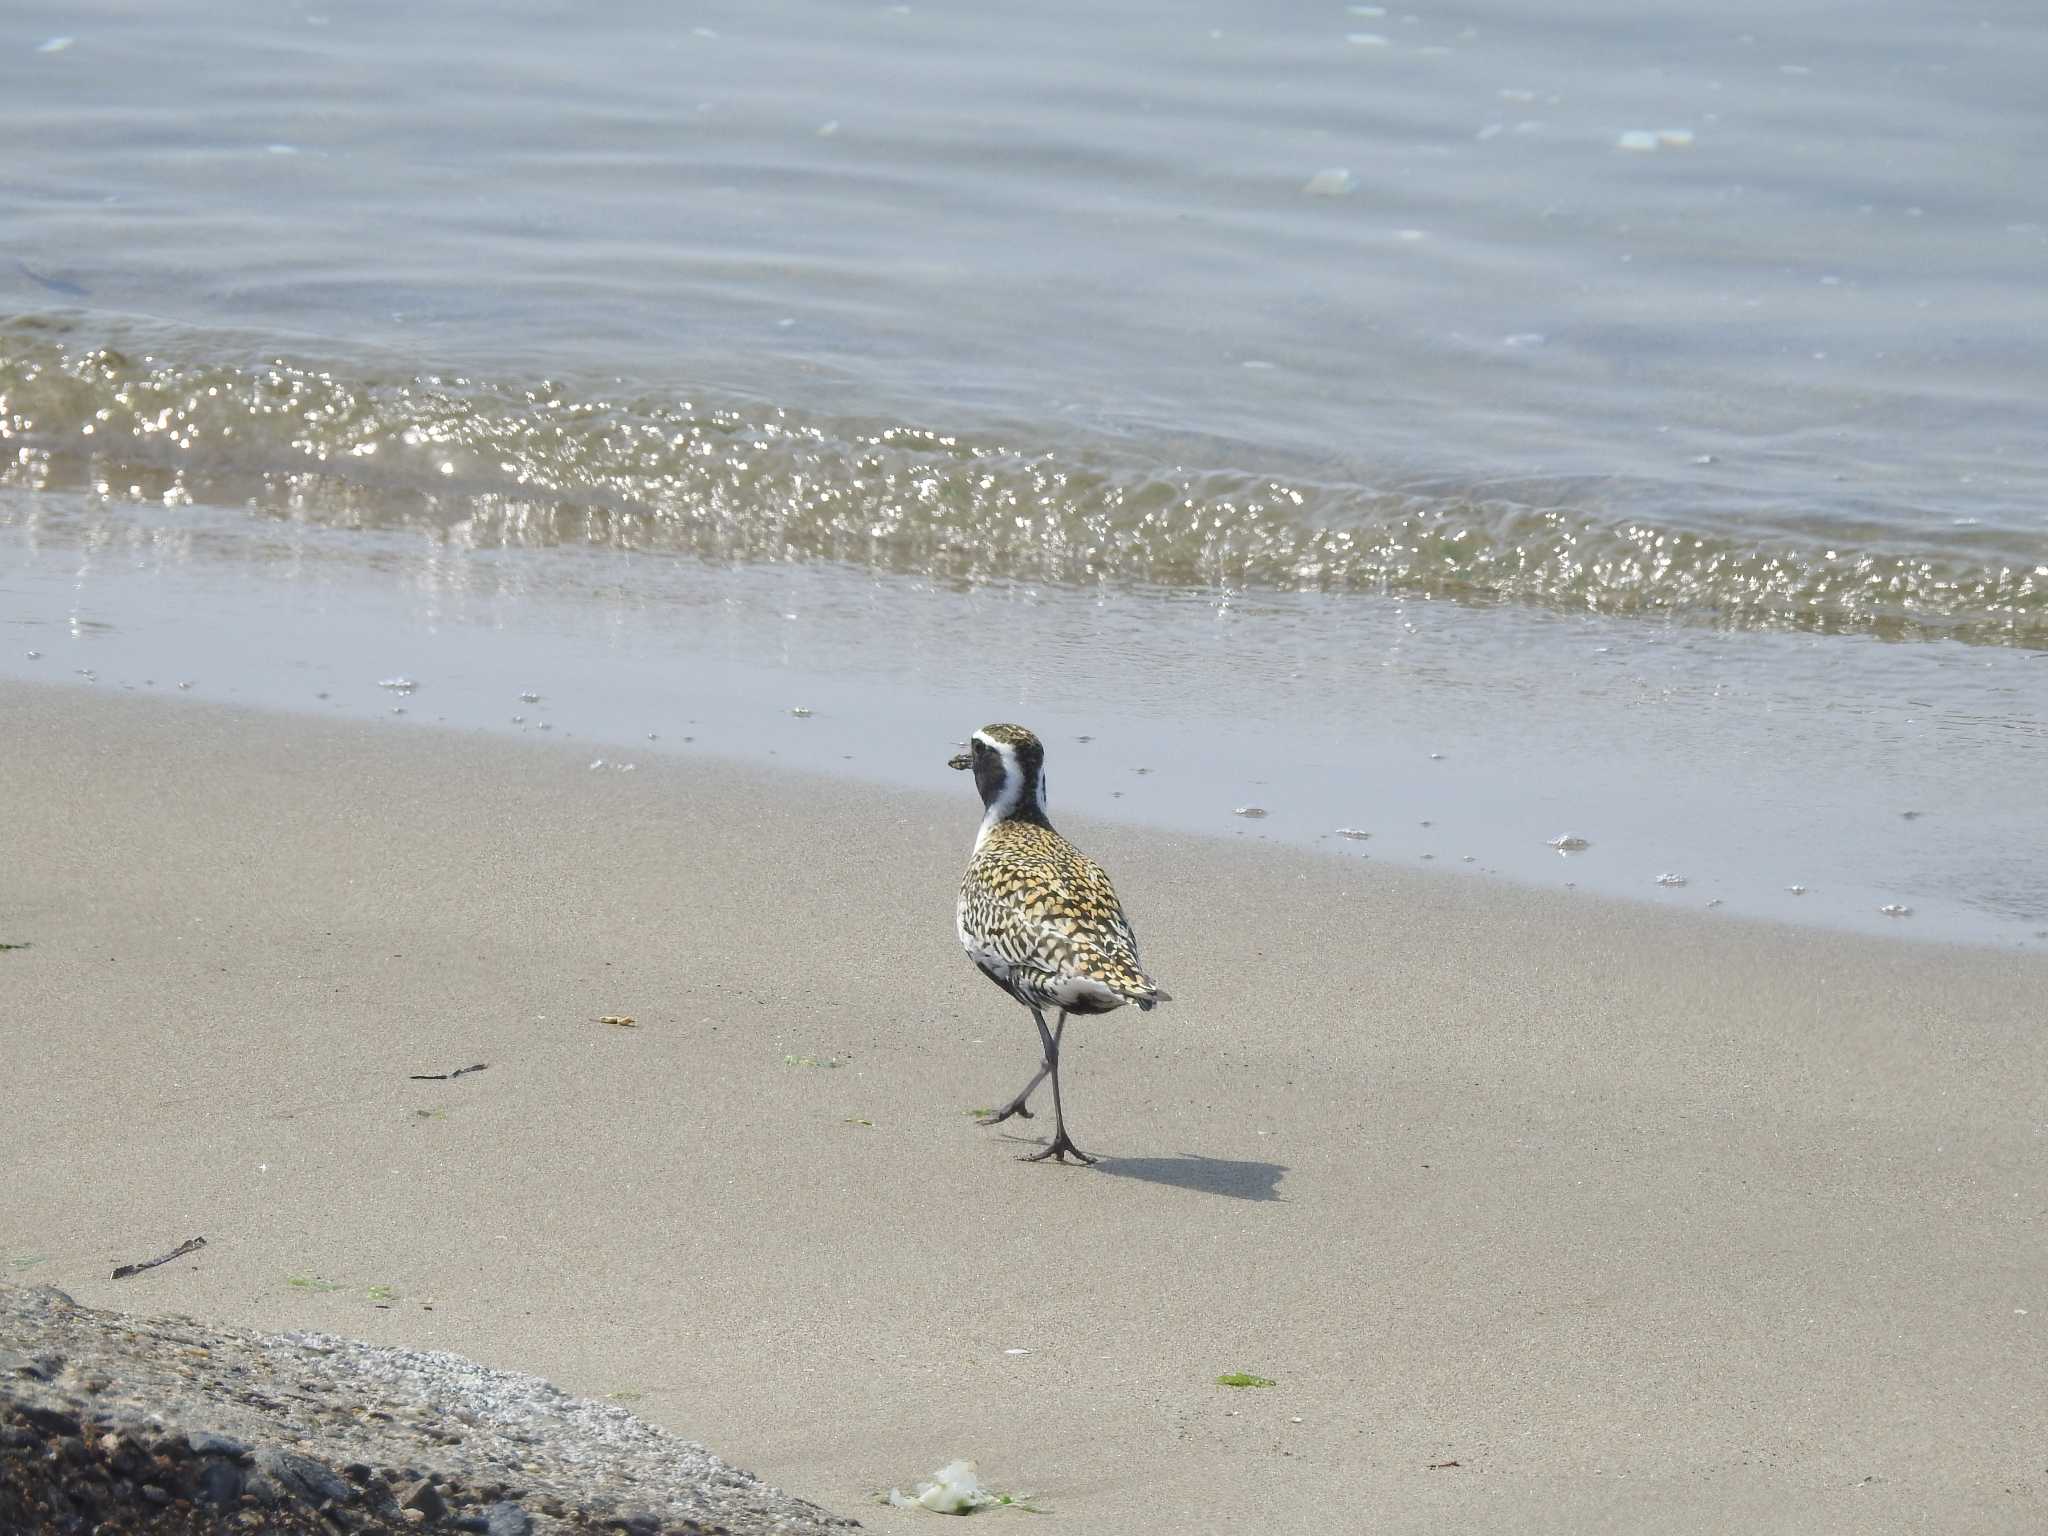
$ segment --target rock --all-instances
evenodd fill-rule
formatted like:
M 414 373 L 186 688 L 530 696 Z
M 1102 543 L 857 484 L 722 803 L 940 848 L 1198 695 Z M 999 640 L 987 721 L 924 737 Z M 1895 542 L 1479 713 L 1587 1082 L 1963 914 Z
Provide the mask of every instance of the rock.
M 398 1492 L 397 1498 L 401 1508 L 418 1511 L 429 1522 L 439 1521 L 448 1514 L 448 1506 L 438 1488 L 429 1480 L 423 1478 Z
M 18 1411 L 31 1427 L 57 1437 L 74 1435 L 80 1421 L 76 1412 L 39 1404 L 25 1404 Z
M 288 1495 L 300 1499 L 318 1509 L 330 1504 L 345 1504 L 353 1498 L 353 1491 L 346 1482 L 319 1461 L 297 1452 L 266 1446 L 254 1454 L 254 1463 L 259 1472 L 268 1476 Z
M 241 1442 L 226 1436 L 203 1430 L 192 1430 L 185 1435 L 186 1448 L 195 1455 L 210 1456 L 224 1456 L 239 1460 L 248 1456 L 248 1450 Z
M 21 1376 L 44 1382 L 54 1381 L 63 1364 L 61 1357 L 34 1357 L 0 1347 L 0 1376 Z
M 533 1520 L 519 1505 L 508 1502 L 499 1502 L 492 1505 L 488 1511 L 485 1526 L 486 1536 L 529 1536 L 533 1529 Z
M 201 1468 L 195 1480 L 195 1498 L 202 1503 L 223 1506 L 234 1504 L 242 1493 L 244 1477 L 240 1468 L 231 1461 L 212 1460 Z

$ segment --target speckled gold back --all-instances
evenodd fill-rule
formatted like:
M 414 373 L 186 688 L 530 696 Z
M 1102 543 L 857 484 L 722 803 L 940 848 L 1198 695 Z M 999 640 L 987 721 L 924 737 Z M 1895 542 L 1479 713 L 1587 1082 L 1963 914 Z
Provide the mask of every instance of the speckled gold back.
M 959 896 L 958 923 L 962 945 L 990 977 L 1025 1002 L 1083 1013 L 1106 1012 L 1128 1001 L 1147 1006 L 1165 996 L 1141 968 L 1134 935 L 1107 874 L 1048 825 L 1006 819 L 989 828 L 968 867 Z

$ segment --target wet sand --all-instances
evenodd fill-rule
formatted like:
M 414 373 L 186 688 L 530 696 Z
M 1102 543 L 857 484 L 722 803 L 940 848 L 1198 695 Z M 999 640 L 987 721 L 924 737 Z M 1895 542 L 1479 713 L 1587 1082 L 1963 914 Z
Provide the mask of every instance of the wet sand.
M 930 1520 L 867 1502 L 959 1455 L 1088 1533 L 1242 1530 L 2038 1530 L 2048 1516 L 2042 1131 L 2044 959 L 1807 932 L 1060 818 L 1113 871 L 1172 1005 L 1074 1026 L 1066 1073 L 1073 1134 L 1104 1162 L 1085 1170 L 1017 1163 L 1045 1121 L 977 1130 L 966 1112 L 1007 1098 L 1035 1065 L 1028 1017 L 971 971 L 952 939 L 951 897 L 978 812 L 943 748 L 977 720 L 936 726 L 930 796 L 675 757 L 592 773 L 589 747 L 516 744 L 400 722 L 331 723 L 68 688 L 0 685 L 0 781 L 8 792 L 0 903 L 0 952 L 0 1067 L 8 1108 L 0 1254 L 10 1281 L 59 1285 L 86 1304 L 449 1349 L 623 1402 L 786 1489 L 886 1531 Z M 201 1234 L 203 1251 L 117 1283 L 110 1271 Z M 1266 1390 L 1214 1386 L 1232 1370 L 1275 1379 Z

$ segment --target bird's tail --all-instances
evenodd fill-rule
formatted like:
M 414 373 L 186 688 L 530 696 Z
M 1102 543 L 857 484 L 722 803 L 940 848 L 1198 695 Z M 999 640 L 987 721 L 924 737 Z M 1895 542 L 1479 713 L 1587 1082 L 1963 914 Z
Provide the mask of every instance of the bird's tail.
M 1172 995 L 1155 984 L 1150 982 L 1148 977 L 1146 989 L 1142 991 L 1134 989 L 1126 992 L 1126 996 L 1142 1011 L 1149 1011 L 1159 1003 L 1172 1000 Z

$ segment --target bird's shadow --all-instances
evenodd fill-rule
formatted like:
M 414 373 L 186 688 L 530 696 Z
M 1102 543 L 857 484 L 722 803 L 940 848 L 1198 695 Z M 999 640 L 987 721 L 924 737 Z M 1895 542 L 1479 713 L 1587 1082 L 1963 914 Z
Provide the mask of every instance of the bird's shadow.
M 1099 1173 L 1147 1181 L 1229 1198 L 1258 1201 L 1278 1201 L 1282 1199 L 1277 1187 L 1282 1176 L 1289 1171 L 1287 1165 L 1258 1161 L 1217 1158 L 1184 1152 L 1178 1156 L 1127 1158 L 1103 1156 L 1094 1168 Z

